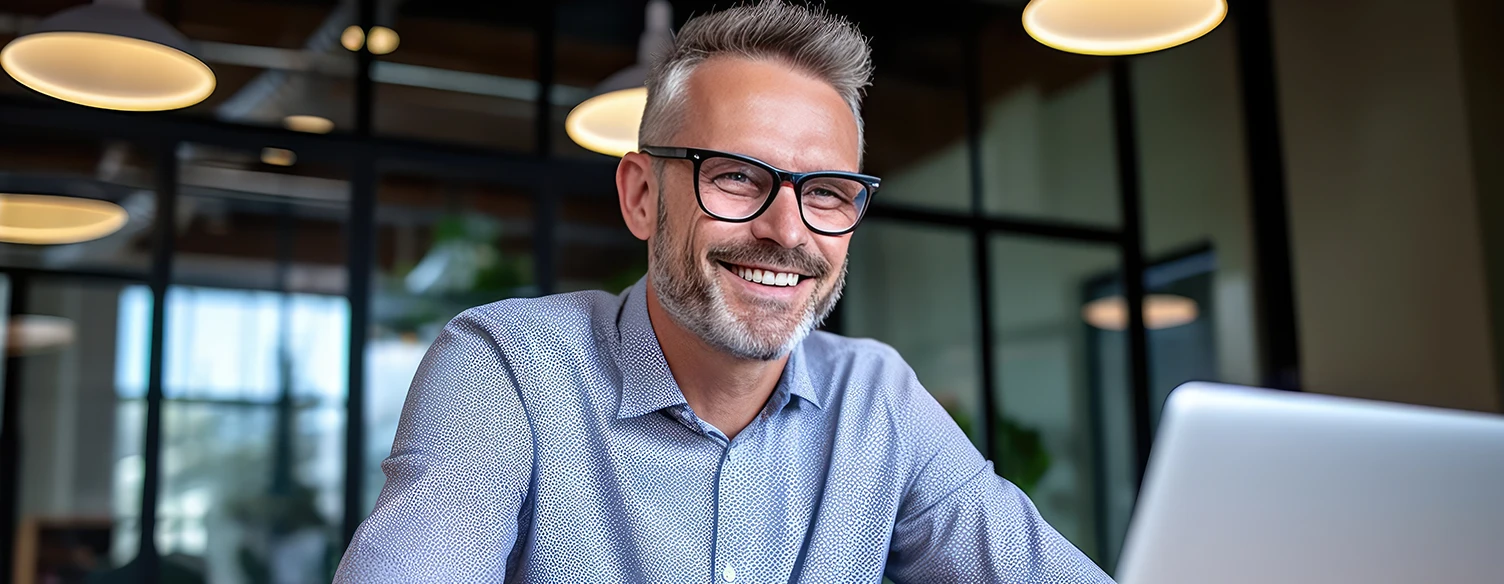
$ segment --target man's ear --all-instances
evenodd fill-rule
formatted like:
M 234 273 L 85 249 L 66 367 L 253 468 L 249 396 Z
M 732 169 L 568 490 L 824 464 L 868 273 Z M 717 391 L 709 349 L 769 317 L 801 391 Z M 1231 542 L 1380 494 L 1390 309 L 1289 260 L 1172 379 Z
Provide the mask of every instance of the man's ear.
M 616 174 L 616 184 L 618 191 L 620 207 L 625 223 L 634 236 L 646 242 L 654 232 L 656 227 L 658 197 L 654 195 L 657 189 L 656 180 L 651 157 L 638 151 L 625 154 L 619 163 Z

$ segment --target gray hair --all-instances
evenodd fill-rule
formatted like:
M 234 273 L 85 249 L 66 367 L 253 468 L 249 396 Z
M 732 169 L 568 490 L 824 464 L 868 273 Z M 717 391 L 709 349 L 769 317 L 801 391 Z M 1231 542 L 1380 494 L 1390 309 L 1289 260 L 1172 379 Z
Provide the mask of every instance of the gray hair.
M 786 4 L 780 0 L 766 0 L 692 18 L 677 34 L 671 47 L 656 57 L 647 78 L 648 97 L 639 132 L 639 145 L 672 146 L 667 143 L 679 130 L 689 77 L 698 65 L 715 56 L 778 60 L 830 84 L 850 107 L 857 125 L 859 156 L 864 148 L 863 125 L 860 108 L 865 87 L 870 84 L 873 71 L 868 41 L 850 22 L 819 7 Z

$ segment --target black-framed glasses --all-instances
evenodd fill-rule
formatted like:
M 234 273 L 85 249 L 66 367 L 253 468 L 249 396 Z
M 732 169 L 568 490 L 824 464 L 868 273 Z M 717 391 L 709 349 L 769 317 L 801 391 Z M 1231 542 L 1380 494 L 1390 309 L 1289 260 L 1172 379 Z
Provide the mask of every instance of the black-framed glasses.
M 864 174 L 841 171 L 789 172 L 748 156 L 705 149 L 651 146 L 641 146 L 640 151 L 653 157 L 693 161 L 697 202 L 704 212 L 717 219 L 730 222 L 745 222 L 753 220 L 767 210 L 785 182 L 793 184 L 803 222 L 814 232 L 826 235 L 839 235 L 851 232 L 861 220 L 881 182 L 879 178 Z

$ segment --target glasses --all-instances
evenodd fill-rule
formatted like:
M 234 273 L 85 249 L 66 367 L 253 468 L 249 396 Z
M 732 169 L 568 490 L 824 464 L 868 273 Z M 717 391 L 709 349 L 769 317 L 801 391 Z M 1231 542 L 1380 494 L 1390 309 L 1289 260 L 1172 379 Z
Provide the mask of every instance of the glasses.
M 750 222 L 767 210 L 784 183 L 793 184 L 802 219 L 809 229 L 822 235 L 839 235 L 852 232 L 860 221 L 880 184 L 880 179 L 873 176 L 843 171 L 789 172 L 747 156 L 705 149 L 643 146 L 641 152 L 659 158 L 691 160 L 694 166 L 696 196 L 702 211 L 717 219 L 730 222 Z

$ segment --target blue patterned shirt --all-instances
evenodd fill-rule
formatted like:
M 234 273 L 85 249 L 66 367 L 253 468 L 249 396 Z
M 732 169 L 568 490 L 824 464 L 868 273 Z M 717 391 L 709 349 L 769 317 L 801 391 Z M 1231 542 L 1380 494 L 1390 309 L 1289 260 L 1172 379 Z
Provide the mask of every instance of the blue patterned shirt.
M 715 583 L 854 582 L 946 583 L 953 582 L 1097 583 L 1111 581 L 1094 563 L 1041 519 L 1028 497 L 994 471 L 891 347 L 816 331 L 792 352 L 775 391 L 760 414 L 732 440 L 693 413 L 672 377 L 648 317 L 643 280 L 619 296 L 589 292 L 502 301 L 466 311 L 450 322 L 428 352 L 410 387 L 391 455 L 382 465 L 387 479 L 375 509 L 359 528 L 339 567 L 335 582 L 460 581 L 580 583 L 655 582 Z

